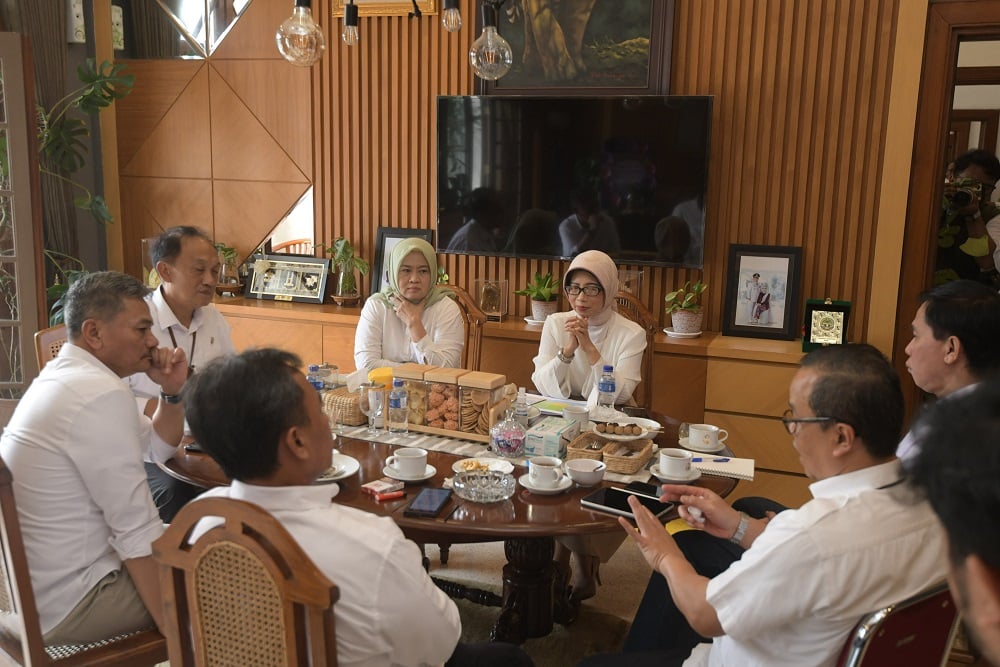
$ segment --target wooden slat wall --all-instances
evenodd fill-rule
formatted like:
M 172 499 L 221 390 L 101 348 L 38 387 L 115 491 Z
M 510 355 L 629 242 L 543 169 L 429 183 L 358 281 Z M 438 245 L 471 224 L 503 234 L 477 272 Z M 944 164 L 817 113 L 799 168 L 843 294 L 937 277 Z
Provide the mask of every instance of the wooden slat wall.
M 719 331 L 729 243 L 800 245 L 804 248 L 803 298 L 829 296 L 854 302 L 850 338 L 862 340 L 867 320 L 872 264 L 898 0 L 839 0 L 835 2 L 789 2 L 785 0 L 676 0 L 671 94 L 715 95 L 704 275 L 710 286 L 706 327 Z M 324 240 L 343 234 L 354 240 L 364 255 L 373 256 L 377 226 L 434 229 L 436 155 L 435 96 L 473 93 L 473 82 L 466 55 L 473 38 L 477 2 L 462 0 L 465 27 L 457 36 L 442 31 L 438 18 L 376 17 L 361 19 L 361 45 L 350 50 L 339 41 L 339 22 L 331 26 L 331 56 L 318 71 L 316 110 L 318 213 Z M 476 278 L 508 277 L 512 289 L 522 286 L 536 270 L 562 272 L 565 263 L 441 255 L 454 283 L 470 287 Z M 664 293 L 700 272 L 646 267 L 640 296 L 657 313 Z M 511 297 L 512 316 L 529 312 L 526 298 Z

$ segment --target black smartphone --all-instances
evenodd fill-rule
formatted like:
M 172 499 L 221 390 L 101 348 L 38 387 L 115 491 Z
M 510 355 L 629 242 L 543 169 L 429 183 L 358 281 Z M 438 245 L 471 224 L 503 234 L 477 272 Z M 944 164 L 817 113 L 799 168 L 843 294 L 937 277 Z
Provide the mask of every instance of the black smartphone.
M 648 412 L 646 408 L 639 406 L 622 406 L 621 409 L 626 415 L 633 417 L 648 418 Z
M 423 488 L 418 493 L 404 511 L 404 516 L 413 517 L 436 517 L 440 513 L 444 506 L 448 501 L 452 492 L 450 489 L 432 488 Z
M 634 496 L 657 517 L 661 518 L 674 509 L 674 502 L 661 502 L 654 497 L 634 493 L 615 487 L 605 487 L 595 491 L 581 499 L 581 505 L 589 509 L 634 518 L 632 510 L 628 503 L 628 497 Z
M 638 482 L 632 482 L 625 486 L 623 490 L 629 493 L 633 493 L 637 495 L 658 499 L 662 494 L 660 486 L 653 484 Z

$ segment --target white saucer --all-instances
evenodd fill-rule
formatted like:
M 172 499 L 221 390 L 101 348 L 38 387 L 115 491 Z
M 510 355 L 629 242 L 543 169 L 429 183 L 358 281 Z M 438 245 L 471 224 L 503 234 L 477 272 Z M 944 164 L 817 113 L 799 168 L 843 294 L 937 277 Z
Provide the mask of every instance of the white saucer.
M 725 442 L 719 442 L 716 447 L 712 448 L 698 447 L 692 446 L 689 441 L 689 438 L 685 437 L 686 438 L 679 438 L 678 443 L 680 447 L 694 451 L 706 453 L 712 453 L 722 451 L 725 447 Z
M 452 467 L 453 472 L 458 473 L 463 472 L 467 469 L 463 465 L 470 461 L 475 461 L 481 464 L 488 465 L 488 469 L 492 471 L 496 471 L 504 473 L 512 473 L 514 469 L 513 463 L 499 458 L 482 456 L 468 459 L 463 459 L 455 462 Z
M 405 482 L 415 482 L 427 480 L 434 476 L 437 472 L 436 468 L 429 464 L 427 464 L 423 475 L 412 477 L 404 476 L 399 473 L 393 468 L 385 465 L 382 472 L 385 476 Z
M 676 338 L 695 338 L 701 336 L 703 332 L 702 331 L 685 333 L 673 331 L 675 330 L 671 327 L 667 327 L 663 329 L 665 334 L 669 337 Z
M 531 317 L 525 316 L 524 321 L 530 325 L 543 325 L 545 320 L 537 320 Z
M 671 482 L 675 482 L 684 483 L 694 481 L 701 477 L 702 473 L 699 469 L 692 467 L 687 476 L 678 478 L 668 477 L 660 473 L 658 464 L 653 464 L 650 469 L 650 472 L 662 482 L 668 483 Z
M 358 472 L 360 468 L 360 462 L 356 459 L 350 456 L 338 453 L 335 453 L 333 457 L 332 466 L 318 477 L 314 483 L 318 484 L 331 483 L 351 476 Z
M 555 487 L 539 487 L 530 482 L 530 474 L 524 474 L 518 478 L 518 482 L 525 488 L 533 493 L 541 495 L 555 495 L 563 492 L 573 487 L 573 481 L 567 475 L 563 475 Z

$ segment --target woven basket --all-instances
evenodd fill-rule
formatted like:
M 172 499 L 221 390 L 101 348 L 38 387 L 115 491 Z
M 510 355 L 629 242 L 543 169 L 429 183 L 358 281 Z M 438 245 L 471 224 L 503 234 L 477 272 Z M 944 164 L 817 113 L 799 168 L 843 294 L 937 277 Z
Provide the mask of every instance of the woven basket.
M 349 392 L 346 387 L 340 387 L 323 393 L 323 411 L 328 415 L 339 413 L 338 423 L 353 426 L 359 426 L 367 423 L 367 418 L 361 411 L 359 407 L 359 394 L 355 392 Z
M 568 444 L 566 460 L 579 459 L 584 459 L 601 460 L 603 451 L 606 447 L 609 440 L 590 431 L 586 431 L 578 436 Z M 601 445 L 599 448 L 591 449 L 589 447 L 593 442 Z
M 627 474 L 634 474 L 640 469 L 651 459 L 653 450 L 653 442 L 649 439 L 639 439 L 630 441 L 613 441 L 607 444 L 602 451 L 604 461 L 608 472 Z M 619 455 L 614 452 L 620 452 L 624 448 L 630 451 L 628 455 Z

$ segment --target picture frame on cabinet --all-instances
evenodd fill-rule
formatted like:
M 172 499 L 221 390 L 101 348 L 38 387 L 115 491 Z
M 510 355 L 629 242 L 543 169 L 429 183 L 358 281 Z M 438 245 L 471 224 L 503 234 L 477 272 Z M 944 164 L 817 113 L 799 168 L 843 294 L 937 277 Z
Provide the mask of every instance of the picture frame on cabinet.
M 797 315 L 799 299 L 802 257 L 802 247 L 732 244 L 729 251 L 722 331 L 724 335 L 785 340 L 792 340 L 797 337 L 800 325 Z
M 246 298 L 313 303 L 323 303 L 330 270 L 330 259 L 300 256 L 270 255 L 255 255 L 251 263 L 252 274 L 248 280 L 245 294 Z
M 410 15 L 413 11 L 414 3 L 410 0 L 354 0 L 354 4 L 358 7 L 358 16 L 391 16 Z M 438 0 L 417 0 L 416 5 L 421 14 L 436 14 Z M 333 12 L 334 16 L 343 17 L 345 4 L 348 4 L 347 0 L 335 0 Z
M 414 237 L 422 238 L 433 246 L 433 231 L 428 229 L 412 229 L 385 227 L 379 227 L 377 231 L 376 242 L 375 259 L 371 276 L 371 294 L 377 294 L 388 280 L 389 264 L 392 248 L 403 239 Z M 437 276 L 432 276 L 433 281 L 437 281 Z

